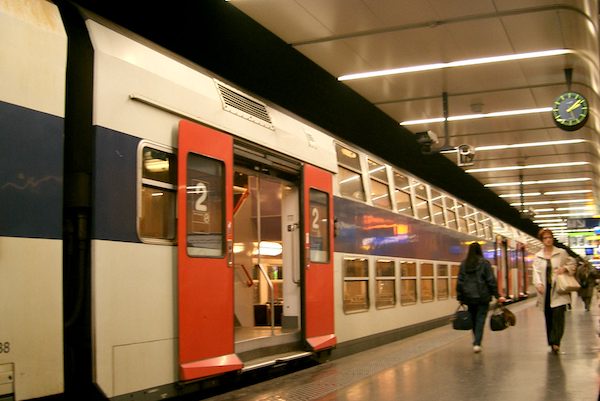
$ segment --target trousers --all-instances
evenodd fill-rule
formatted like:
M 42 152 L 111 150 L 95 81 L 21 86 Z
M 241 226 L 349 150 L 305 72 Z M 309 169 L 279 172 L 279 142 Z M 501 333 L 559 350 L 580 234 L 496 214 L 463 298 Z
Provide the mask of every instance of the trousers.
M 474 340 L 473 341 L 473 345 L 477 345 L 480 346 L 482 341 L 485 322 L 486 320 L 489 304 L 487 303 L 467 304 L 469 313 L 470 312 L 473 323 L 473 328 L 472 328 Z

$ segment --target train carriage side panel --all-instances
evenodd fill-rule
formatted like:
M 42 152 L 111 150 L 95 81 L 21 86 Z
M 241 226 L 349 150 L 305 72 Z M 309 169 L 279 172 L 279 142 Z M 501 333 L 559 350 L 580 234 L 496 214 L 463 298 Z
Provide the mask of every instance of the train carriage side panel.
M 336 171 L 332 139 L 326 135 L 275 109 L 267 108 L 273 127 L 265 127 L 224 110 L 216 81 L 201 70 L 167 55 L 160 51 L 88 18 L 86 22 L 94 50 L 94 94 L 93 121 L 95 137 L 94 206 L 94 229 L 92 239 L 92 320 L 94 363 L 94 380 L 107 396 L 112 397 L 178 381 L 177 354 L 178 345 L 176 248 L 172 245 L 158 245 L 142 241 L 137 235 L 135 218 L 140 186 L 139 168 L 136 164 L 140 141 L 145 140 L 172 148 L 176 148 L 178 124 L 182 118 L 205 124 L 302 159 L 309 159 L 316 165 L 330 171 Z
M 362 339 L 449 316 L 456 309 L 456 299 L 449 296 L 447 299 L 422 302 L 419 287 L 417 302 L 409 305 L 400 305 L 400 269 L 396 268 L 396 302 L 393 307 L 378 309 L 374 306 L 375 293 L 374 266 L 377 260 L 386 260 L 393 261 L 397 267 L 400 261 L 457 264 L 464 258 L 465 243 L 475 239 L 467 235 L 396 213 L 341 197 L 335 196 L 334 201 L 334 210 L 338 228 L 335 240 L 335 319 L 336 331 L 340 345 L 352 341 L 358 341 Z M 369 268 L 369 281 L 368 296 L 371 301 L 368 310 L 348 312 L 344 312 L 344 262 L 346 258 L 363 258 L 368 260 Z M 400 225 L 403 229 L 397 230 Z
M 0 371 L 15 378 L 10 382 L 0 386 L 0 397 L 13 393 L 16 400 L 29 399 L 61 393 L 64 387 L 63 362 L 62 242 L 63 140 L 67 39 L 58 10 L 50 2 L 10 0 L 0 3 L 0 76 L 0 192 L 0 306 L 0 349 Z

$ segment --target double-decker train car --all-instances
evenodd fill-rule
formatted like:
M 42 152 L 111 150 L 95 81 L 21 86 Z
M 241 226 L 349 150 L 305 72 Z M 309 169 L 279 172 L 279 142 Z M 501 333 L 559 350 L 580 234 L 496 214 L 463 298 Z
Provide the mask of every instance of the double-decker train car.
M 451 195 L 299 118 L 120 27 L 66 3 L 10 0 L 0 3 L 1 60 L 0 135 L 0 399 L 17 400 L 96 392 L 106 399 L 158 400 L 202 389 L 207 379 L 227 378 L 256 369 L 323 354 L 347 354 L 444 323 L 456 307 L 455 288 L 458 266 L 470 241 L 480 241 L 502 280 L 503 294 L 517 298 L 530 292 L 526 260 L 538 242 Z

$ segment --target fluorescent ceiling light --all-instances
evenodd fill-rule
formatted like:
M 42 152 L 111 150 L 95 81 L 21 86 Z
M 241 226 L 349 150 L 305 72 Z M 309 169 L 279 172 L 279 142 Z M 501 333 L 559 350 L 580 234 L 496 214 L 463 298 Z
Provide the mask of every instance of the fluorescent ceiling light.
M 549 168 L 557 167 L 578 166 L 582 165 L 591 164 L 588 162 L 567 162 L 563 163 L 557 163 L 539 164 L 516 166 L 509 166 L 490 168 L 468 169 L 464 171 L 468 173 L 487 172 L 498 171 L 517 170 L 526 169 Z
M 518 148 L 531 147 L 552 146 L 557 145 L 572 144 L 579 143 L 587 141 L 583 139 L 571 139 L 567 140 L 561 140 L 541 142 L 522 143 L 506 145 L 494 145 L 474 147 L 476 151 L 498 150 L 502 150 Z
M 453 116 L 447 118 L 447 122 L 464 120 L 497 117 L 501 117 L 518 115 L 550 112 L 553 107 L 544 107 L 540 108 L 523 109 L 483 113 Z M 403 126 L 423 124 L 445 122 L 444 117 L 437 117 L 435 118 L 417 120 L 408 120 L 399 123 Z
M 553 208 L 542 208 L 540 209 L 532 209 L 534 213 L 544 212 L 548 212 L 556 210 Z
M 565 190 L 563 191 L 556 191 L 544 192 L 544 195 L 554 195 L 571 194 L 586 193 L 593 192 L 590 190 Z
M 557 218 L 555 219 L 548 219 L 538 220 L 534 220 L 533 223 L 560 223 L 564 221 L 565 220 Z
M 550 223 L 548 224 L 539 224 L 540 227 L 554 227 L 563 226 L 567 226 L 567 223 Z
M 420 65 L 381 70 L 359 73 L 349 74 L 338 77 L 339 81 L 353 80 L 391 75 L 401 74 L 433 70 L 457 67 L 510 61 L 553 56 L 573 53 L 573 51 L 568 49 L 555 49 L 543 51 L 504 55 L 455 61 L 451 62 Z
M 587 210 L 594 209 L 594 206 L 590 205 L 586 205 L 584 206 L 567 207 L 561 208 L 556 208 L 555 210 L 559 211 L 574 210 L 582 210 L 589 209 Z
M 499 195 L 499 197 L 503 198 L 512 197 L 516 197 L 525 196 L 523 197 L 532 196 L 538 196 L 543 195 L 539 192 L 530 192 L 532 193 L 527 193 L 519 194 L 521 193 L 503 194 Z
M 522 182 L 522 185 L 549 184 L 554 183 L 574 182 L 588 181 L 592 178 L 582 177 L 577 178 L 556 179 L 525 181 Z M 515 181 L 517 182 L 511 182 L 495 183 L 485 184 L 484 187 L 491 187 L 512 186 L 521 185 L 521 182 Z
M 538 201 L 511 203 L 510 206 L 542 205 L 551 204 L 577 203 L 589 202 L 593 202 L 592 201 L 591 199 L 566 199 L 568 200 L 564 200 L 542 201 Z
M 535 215 L 534 218 L 537 219 L 544 218 L 567 217 L 586 216 L 591 215 L 591 213 L 579 212 L 577 213 L 572 213 L 552 214 L 547 214 Z

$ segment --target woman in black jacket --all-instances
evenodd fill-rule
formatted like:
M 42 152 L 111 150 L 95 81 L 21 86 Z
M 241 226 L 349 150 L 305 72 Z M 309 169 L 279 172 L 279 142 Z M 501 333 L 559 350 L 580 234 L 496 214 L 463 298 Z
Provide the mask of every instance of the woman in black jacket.
M 473 350 L 477 353 L 481 351 L 481 345 L 484 327 L 490 301 L 492 295 L 498 299 L 498 302 L 503 303 L 506 299 L 498 294 L 497 283 L 490 264 L 483 256 L 482 250 L 479 243 L 473 242 L 469 246 L 466 258 L 461 264 L 457 282 L 457 300 L 462 304 L 466 304 L 471 315 L 473 323 Z

